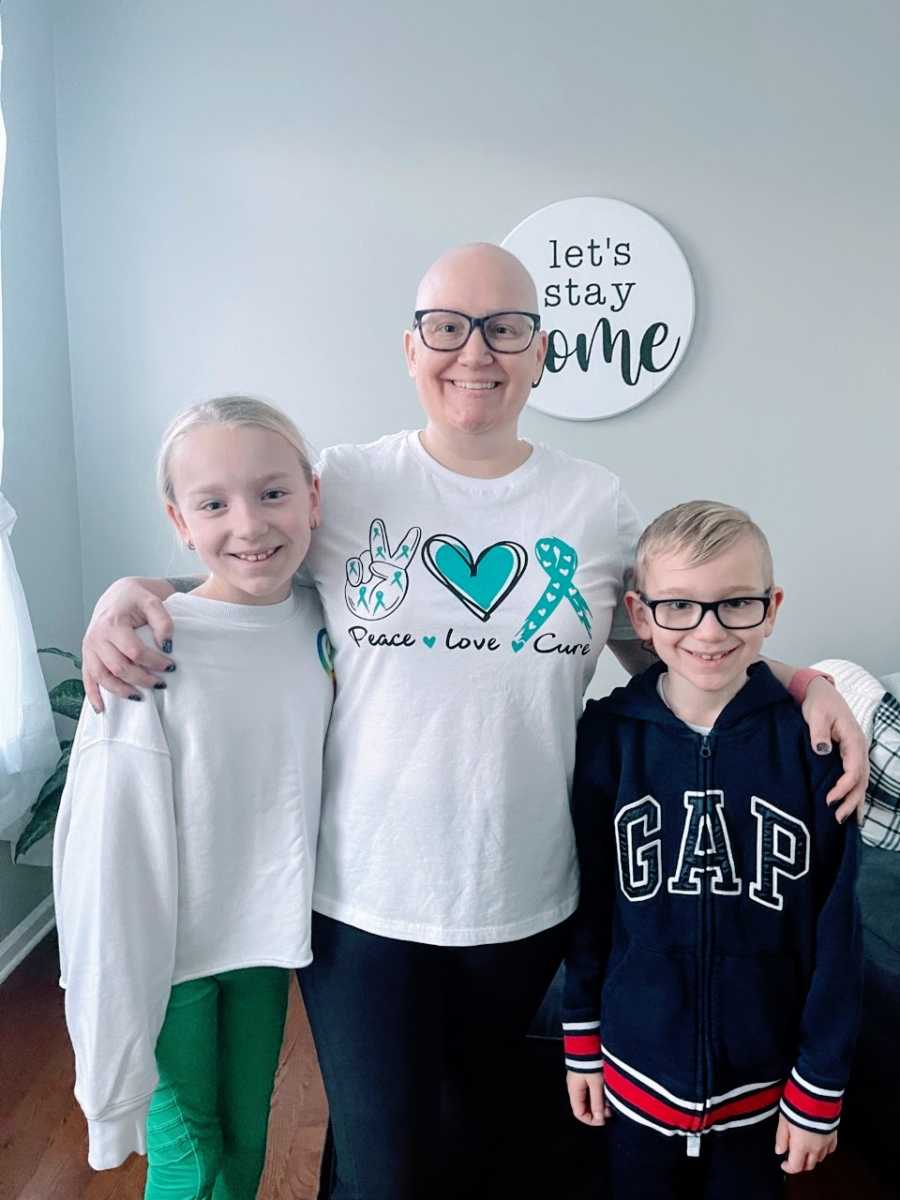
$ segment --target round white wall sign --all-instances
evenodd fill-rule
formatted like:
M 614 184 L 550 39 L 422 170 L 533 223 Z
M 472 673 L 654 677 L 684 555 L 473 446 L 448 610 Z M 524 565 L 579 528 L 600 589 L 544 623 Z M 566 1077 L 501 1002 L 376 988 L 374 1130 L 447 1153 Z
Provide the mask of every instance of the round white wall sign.
M 689 267 L 681 250 L 666 229 L 641 209 L 617 200 L 585 197 L 556 202 L 527 217 L 504 239 L 503 246 L 518 256 L 533 275 L 538 290 L 542 327 L 549 335 L 548 353 L 541 382 L 532 392 L 529 404 L 543 413 L 575 421 L 609 417 L 633 408 L 655 393 L 673 374 L 686 352 L 694 320 L 694 289 Z

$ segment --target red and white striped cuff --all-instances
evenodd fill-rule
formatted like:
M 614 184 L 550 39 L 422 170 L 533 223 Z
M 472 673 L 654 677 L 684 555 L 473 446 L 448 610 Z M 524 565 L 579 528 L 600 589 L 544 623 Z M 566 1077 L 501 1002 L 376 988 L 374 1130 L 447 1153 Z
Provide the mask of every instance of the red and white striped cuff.
M 594 1073 L 602 1070 L 603 1064 L 599 1021 L 583 1021 L 579 1022 L 563 1022 L 563 1041 L 566 1066 L 568 1070 L 585 1073 Z
M 828 1133 L 839 1127 L 844 1089 L 835 1090 L 823 1088 L 812 1084 L 801 1076 L 795 1067 L 785 1085 L 780 1104 L 780 1110 L 791 1123 L 816 1133 Z

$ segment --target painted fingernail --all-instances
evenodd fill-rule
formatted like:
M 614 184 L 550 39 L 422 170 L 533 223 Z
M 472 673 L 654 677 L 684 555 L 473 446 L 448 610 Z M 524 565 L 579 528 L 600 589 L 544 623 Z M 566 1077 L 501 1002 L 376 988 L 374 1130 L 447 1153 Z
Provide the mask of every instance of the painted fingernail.
M 154 690 L 165 690 L 167 686 L 165 682 L 158 682 L 153 685 Z
M 161 649 L 164 654 L 170 654 L 172 651 L 172 640 L 167 638 L 163 641 Z
M 132 701 L 141 701 L 142 699 L 141 695 L 135 693 L 128 695 L 128 699 Z
M 815 749 L 816 753 L 822 755 L 830 753 L 831 748 L 830 743 L 824 742 L 820 742 L 816 744 Z
M 92 705 L 93 710 L 95 714 L 100 715 L 101 711 L 100 709 L 95 706 Z
M 165 668 L 165 671 L 169 673 L 176 671 L 176 664 L 172 663 Z

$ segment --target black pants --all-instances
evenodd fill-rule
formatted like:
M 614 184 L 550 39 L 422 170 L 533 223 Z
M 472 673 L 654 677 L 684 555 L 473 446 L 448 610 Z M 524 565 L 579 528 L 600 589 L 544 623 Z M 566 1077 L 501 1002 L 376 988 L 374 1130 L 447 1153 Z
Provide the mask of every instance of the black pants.
M 376 936 L 314 913 L 313 932 L 314 963 L 298 973 L 330 1105 L 336 1173 L 329 1195 L 336 1200 L 421 1200 L 425 1198 L 515 1195 L 518 1184 L 509 1177 L 517 1153 L 502 1150 L 528 1110 L 528 1079 L 522 1069 L 521 1049 L 528 1026 L 566 950 L 569 922 L 516 942 L 468 947 L 438 947 Z
M 611 1176 L 609 1189 L 598 1187 L 597 1195 L 617 1200 L 778 1200 L 782 1197 L 785 1177 L 774 1151 L 777 1116 L 756 1124 L 702 1135 L 699 1157 L 687 1158 L 684 1136 L 668 1137 L 614 1112 L 607 1126 L 609 1167 Z

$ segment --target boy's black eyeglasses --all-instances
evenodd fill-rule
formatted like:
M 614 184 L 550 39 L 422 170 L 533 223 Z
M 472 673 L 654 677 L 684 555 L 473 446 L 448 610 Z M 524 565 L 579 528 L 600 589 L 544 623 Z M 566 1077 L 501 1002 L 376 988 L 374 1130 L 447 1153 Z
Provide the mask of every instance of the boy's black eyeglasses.
M 677 598 L 652 600 L 639 592 L 642 603 L 651 610 L 655 623 L 661 628 L 679 631 L 691 630 L 699 626 L 708 611 L 712 611 L 720 624 L 727 629 L 750 629 L 761 625 L 766 618 L 771 597 L 771 589 L 767 589 L 763 596 L 731 597 L 711 602 L 704 602 Z
M 418 329 L 423 342 L 430 349 L 440 351 L 458 351 L 465 345 L 475 328 L 480 328 L 485 342 L 489 349 L 497 353 L 514 354 L 524 352 L 531 344 L 540 325 L 540 314 L 516 310 L 496 312 L 477 317 L 453 310 L 432 310 L 415 311 L 413 327 Z

